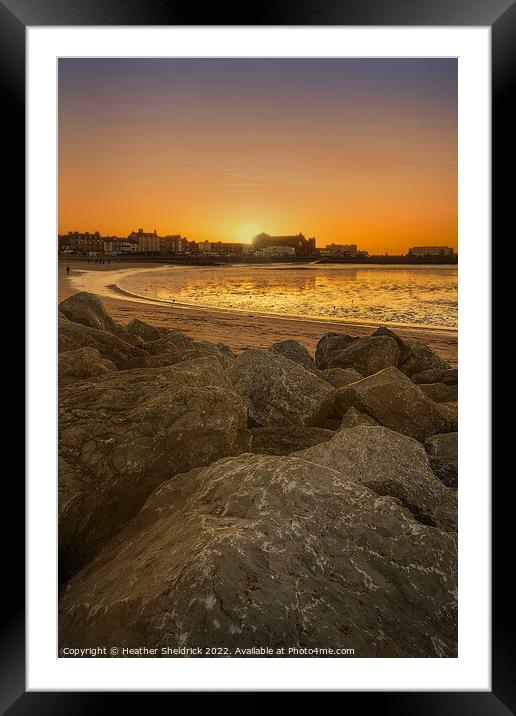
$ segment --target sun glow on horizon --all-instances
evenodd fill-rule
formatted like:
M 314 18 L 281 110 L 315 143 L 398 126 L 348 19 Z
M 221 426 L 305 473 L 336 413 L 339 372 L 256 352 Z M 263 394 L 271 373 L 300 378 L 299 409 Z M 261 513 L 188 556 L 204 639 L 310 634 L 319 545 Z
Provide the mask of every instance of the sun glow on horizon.
M 236 232 L 237 240 L 242 243 L 251 243 L 252 238 L 258 234 L 264 232 L 261 226 L 255 223 L 251 222 L 247 222 L 242 224 L 238 227 Z

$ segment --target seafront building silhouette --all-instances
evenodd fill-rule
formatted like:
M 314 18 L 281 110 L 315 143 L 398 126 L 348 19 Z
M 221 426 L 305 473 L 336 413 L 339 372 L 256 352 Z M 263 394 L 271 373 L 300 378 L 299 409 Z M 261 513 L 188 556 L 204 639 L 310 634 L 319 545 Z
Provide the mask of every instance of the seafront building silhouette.
M 255 252 L 259 251 L 269 252 L 273 255 L 279 255 L 283 249 L 287 255 L 309 256 L 316 253 L 316 242 L 315 237 L 307 238 L 301 233 L 294 235 L 274 236 L 264 233 L 260 233 L 253 238 L 252 242 L 252 246 Z
M 453 256 L 454 252 L 452 248 L 445 246 L 417 246 L 409 249 L 408 254 L 410 256 L 418 257 L 441 256 Z
M 149 256 L 160 255 L 242 256 L 247 254 L 258 256 L 296 256 L 307 257 L 318 256 L 314 237 L 308 239 L 301 233 L 290 236 L 272 236 L 268 234 L 258 234 L 249 244 L 237 242 L 209 241 L 198 242 L 189 240 L 179 234 L 162 236 L 158 235 L 156 229 L 149 233 L 140 228 L 125 237 L 111 236 L 103 236 L 98 232 L 70 232 L 58 236 L 59 252 L 64 255 L 95 256 L 115 256 L 137 254 Z
M 230 257 L 244 259 L 274 259 L 278 258 L 360 260 L 371 258 L 367 251 L 359 249 L 357 244 L 342 244 L 332 243 L 323 248 L 317 247 L 315 237 L 306 238 L 303 233 L 276 236 L 265 233 L 257 234 L 250 243 L 214 241 L 192 241 L 178 234 L 159 236 L 155 228 L 151 233 L 139 228 L 125 237 L 115 236 L 104 236 L 97 232 L 69 232 L 58 236 L 58 253 L 65 256 L 92 257 L 118 257 L 134 255 L 152 257 L 166 256 L 185 257 Z M 453 248 L 446 246 L 416 246 L 409 249 L 406 256 L 412 259 L 457 259 Z

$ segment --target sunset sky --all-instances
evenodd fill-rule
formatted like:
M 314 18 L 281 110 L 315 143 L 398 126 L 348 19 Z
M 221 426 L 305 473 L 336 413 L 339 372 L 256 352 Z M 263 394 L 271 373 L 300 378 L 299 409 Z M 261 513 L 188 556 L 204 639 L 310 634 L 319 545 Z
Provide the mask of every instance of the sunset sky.
M 411 245 L 432 244 L 457 246 L 457 61 L 452 59 L 399 60 L 353 59 L 63 59 L 59 63 L 59 233 L 75 230 L 125 235 L 139 227 L 162 234 L 180 233 L 192 240 L 246 241 L 261 231 L 273 234 L 303 234 L 316 237 L 318 247 L 331 243 L 355 243 L 372 253 L 404 253 Z

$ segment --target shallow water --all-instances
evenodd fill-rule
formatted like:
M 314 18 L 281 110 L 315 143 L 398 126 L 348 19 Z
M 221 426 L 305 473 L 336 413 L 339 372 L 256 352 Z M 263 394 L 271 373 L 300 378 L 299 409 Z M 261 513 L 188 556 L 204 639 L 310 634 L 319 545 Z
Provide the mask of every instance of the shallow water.
M 125 293 L 143 299 L 197 306 L 282 315 L 411 326 L 457 328 L 457 267 L 333 265 L 276 265 L 262 266 L 243 265 L 215 267 L 188 267 L 170 266 L 121 272 L 116 277 L 116 286 Z

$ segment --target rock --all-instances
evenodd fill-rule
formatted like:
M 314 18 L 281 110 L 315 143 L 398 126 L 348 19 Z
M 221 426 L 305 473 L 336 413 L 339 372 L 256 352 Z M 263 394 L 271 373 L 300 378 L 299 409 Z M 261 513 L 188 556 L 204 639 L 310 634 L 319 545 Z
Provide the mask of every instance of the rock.
M 113 320 L 106 311 L 104 305 L 98 296 L 94 294 L 86 292 L 79 292 L 59 303 L 59 311 L 71 321 L 88 327 L 105 331 L 117 335 L 123 331 L 122 327 Z
M 167 353 L 167 358 L 163 358 L 162 362 L 166 360 L 172 360 L 174 354 L 177 354 L 177 362 L 198 358 L 212 356 L 216 356 L 225 368 L 229 369 L 233 363 L 235 356 L 229 347 L 221 343 L 215 344 L 204 341 L 195 340 L 188 336 L 178 331 L 169 331 L 166 335 L 156 341 L 145 342 L 142 346 L 146 351 L 152 355 L 156 355 L 163 356 Z
M 254 428 L 250 429 L 251 437 L 251 443 L 249 448 L 249 452 L 259 454 L 284 455 L 307 448 L 330 439 L 334 436 L 334 431 L 316 427 L 275 427 L 273 428 Z
M 272 351 L 253 348 L 242 352 L 235 360 L 229 374 L 237 392 L 247 401 L 250 418 L 259 426 L 265 427 L 276 426 L 314 426 L 332 414 L 334 390 L 324 381 L 294 362 Z
M 458 459 L 458 432 L 449 432 L 451 433 L 438 434 L 428 437 L 425 441 L 424 446 L 427 453 L 429 455 L 441 457 L 457 463 Z
M 214 344 L 203 341 L 197 341 L 179 332 L 171 332 L 159 339 L 151 342 L 145 342 L 143 346 L 147 354 L 136 358 L 129 359 L 124 365 L 125 369 L 138 368 L 149 368 L 162 367 L 197 358 L 212 357 L 217 357 L 222 365 L 227 369 L 233 363 L 234 356 L 228 347 L 223 344 Z
M 119 335 L 123 340 L 131 345 L 136 346 L 142 346 L 144 342 L 142 338 L 135 334 L 129 333 L 124 328 Z
M 128 359 L 139 356 L 146 355 L 146 351 L 131 345 L 118 336 L 106 331 L 95 329 L 73 321 L 58 319 L 58 352 L 60 353 L 86 347 L 97 349 L 103 359 L 107 359 L 111 361 L 119 368 L 123 366 Z
M 180 331 L 171 330 L 159 339 L 144 342 L 142 346 L 149 354 L 157 355 L 157 354 L 169 352 L 174 349 L 181 349 L 196 341 Z
M 342 418 L 327 418 L 322 420 L 318 423 L 318 427 L 334 432 L 341 427 Z
M 237 454 L 248 448 L 249 436 L 246 430 L 246 408 L 242 400 L 234 391 L 218 360 L 214 358 L 204 358 L 158 369 L 119 371 L 61 388 L 59 398 L 60 457 L 79 478 L 81 492 L 73 499 L 74 511 L 64 511 L 60 528 L 60 560 L 68 572 L 93 555 L 116 530 L 139 509 L 148 495 L 159 483 L 177 473 L 212 462 L 225 455 Z M 73 541 L 67 542 L 64 536 L 74 534 Z
M 352 647 L 355 657 L 456 657 L 457 653 L 457 543 L 455 535 L 418 523 L 393 498 L 379 497 L 365 487 L 349 482 L 340 472 L 298 458 L 248 454 L 226 459 L 169 480 L 154 492 L 138 515 L 97 559 L 71 581 L 61 600 L 59 614 L 59 647 L 87 648 L 100 644 L 115 644 L 120 648 L 157 648 L 189 648 L 226 647 L 232 657 L 245 656 L 235 651 L 261 647 L 316 648 Z
M 409 376 L 431 369 L 445 370 L 450 368 L 449 364 L 427 346 L 419 341 L 405 341 L 405 344 L 409 350 L 408 356 L 404 361 L 399 363 L 399 369 L 404 373 Z
M 177 349 L 169 352 L 153 355 L 147 355 L 130 358 L 124 363 L 123 368 L 125 370 L 134 369 L 157 368 L 164 367 L 182 362 L 184 359 L 184 352 Z
M 70 572 L 70 565 L 65 562 L 67 554 L 63 547 L 73 545 L 81 531 L 81 525 L 88 524 L 91 512 L 98 509 L 97 496 L 87 481 L 83 479 L 82 470 L 68 462 L 65 458 L 59 457 L 58 462 L 58 531 L 59 553 L 58 567 L 59 571 L 59 580 L 62 584 Z
M 429 369 L 412 375 L 411 377 L 414 382 L 419 384 L 442 383 L 446 385 L 457 385 L 458 381 L 458 368 L 448 368 L 446 369 Z
M 58 357 L 58 373 L 60 386 L 64 385 L 76 379 L 84 379 L 104 374 L 117 369 L 115 364 L 112 361 L 102 358 L 98 350 L 88 347 L 60 353 Z
M 402 363 L 408 356 L 410 352 L 410 349 L 399 335 L 392 330 L 386 327 L 380 326 L 371 336 L 387 336 L 393 338 L 397 343 L 400 352 L 399 357 L 399 363 Z
M 204 341 L 192 341 L 182 349 L 183 360 L 190 360 L 197 358 L 212 356 L 218 358 L 221 363 L 226 370 L 230 369 L 234 363 L 235 357 L 231 350 L 223 344 L 214 344 Z
M 364 376 L 373 374 L 388 367 L 397 365 L 399 356 L 399 349 L 396 341 L 388 336 L 370 336 L 372 337 L 356 338 L 349 342 L 341 349 L 334 348 L 327 353 L 326 362 L 328 368 L 352 368 Z
M 232 351 L 230 347 L 225 344 L 221 343 L 216 343 L 215 347 L 221 354 L 223 366 L 228 370 L 233 364 L 236 357 L 236 354 Z
M 270 350 L 283 356 L 301 365 L 307 370 L 312 371 L 315 369 L 315 362 L 306 347 L 300 343 L 294 340 L 285 340 L 274 343 Z
M 350 407 L 354 407 L 372 417 L 382 425 L 421 441 L 434 434 L 454 430 L 453 422 L 447 411 L 427 397 L 421 389 L 395 367 L 390 367 L 350 385 L 337 390 L 335 397 L 335 408 L 343 416 Z
M 158 340 L 168 331 L 154 327 L 138 319 L 133 319 L 126 327 L 126 332 L 133 335 L 136 335 L 144 341 L 151 341 Z
M 174 330 L 170 330 L 158 339 L 143 342 L 142 346 L 149 355 L 158 355 L 176 350 L 183 350 L 195 342 L 195 339 L 194 339 L 180 331 Z
M 346 368 L 329 368 L 322 370 L 316 370 L 316 374 L 335 388 L 339 388 L 362 379 L 363 376 L 354 369 Z
M 397 499 L 419 522 L 449 531 L 457 530 L 457 504 L 455 494 L 442 485 L 432 472 L 425 449 L 416 441 L 380 426 L 362 426 L 337 431 L 331 440 L 296 453 L 298 457 L 341 472 L 349 481 L 364 485 L 379 495 L 388 495 Z
M 439 404 L 439 408 L 444 415 L 445 415 L 448 422 L 449 428 L 446 432 L 453 432 L 458 430 L 458 401 L 455 400 Z
M 425 441 L 424 446 L 429 458 L 430 465 L 435 475 L 447 486 L 456 489 L 458 484 L 458 432 L 453 432 L 431 436 Z
M 442 481 L 443 484 L 452 489 L 456 490 L 458 487 L 458 472 L 457 465 L 439 457 L 429 456 L 429 460 L 430 466 L 435 476 Z
M 315 355 L 315 361 L 317 368 L 322 370 L 330 367 L 331 356 L 335 352 L 343 349 L 352 343 L 354 339 L 349 335 L 330 332 L 323 335 L 317 343 Z
M 340 425 L 340 428 L 345 429 L 356 427 L 360 425 L 364 425 L 375 426 L 380 424 L 371 417 L 353 407 L 350 407 L 342 418 Z
M 419 388 L 431 399 L 435 402 L 441 403 L 442 402 L 447 402 L 458 399 L 458 390 L 456 385 L 446 385 L 442 383 L 433 383 L 431 384 L 419 384 Z

